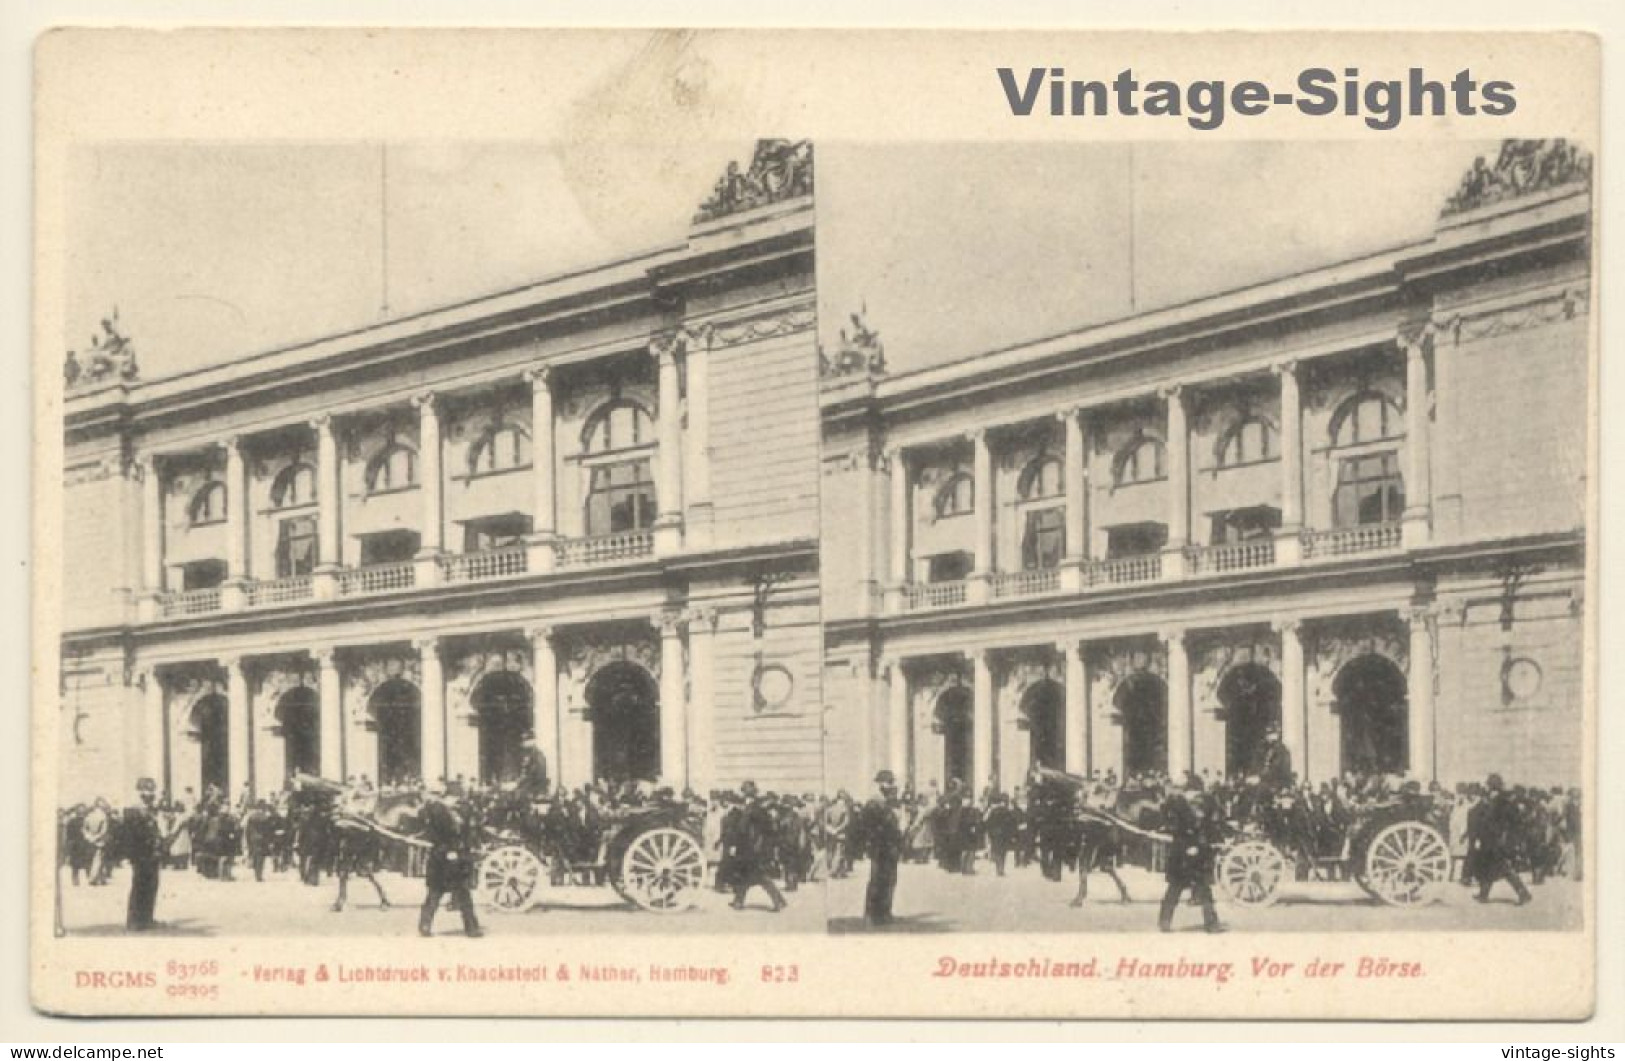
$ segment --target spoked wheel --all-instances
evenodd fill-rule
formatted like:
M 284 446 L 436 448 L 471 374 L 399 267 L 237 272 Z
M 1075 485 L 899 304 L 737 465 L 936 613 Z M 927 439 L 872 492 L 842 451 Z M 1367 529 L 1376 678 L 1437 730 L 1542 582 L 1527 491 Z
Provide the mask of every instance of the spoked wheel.
M 661 913 L 674 913 L 692 906 L 694 894 L 702 887 L 705 869 L 704 855 L 699 842 L 681 828 L 661 827 L 639 834 L 627 845 L 617 877 L 618 890 L 643 909 Z
M 1413 906 L 1435 901 L 1442 885 L 1448 880 L 1451 860 L 1448 847 L 1442 835 L 1432 827 L 1420 821 L 1401 821 L 1383 828 L 1373 839 L 1367 850 L 1363 871 L 1359 875 L 1368 886 L 1367 890 L 1387 904 L 1399 906 Z
M 521 913 L 529 909 L 540 897 L 541 889 L 546 877 L 544 864 L 538 856 L 523 846 L 509 845 L 493 849 L 481 859 L 476 870 L 475 901 L 505 913 Z
M 1217 868 L 1218 885 L 1229 901 L 1245 906 L 1261 907 L 1273 904 L 1278 896 L 1280 884 L 1287 878 L 1289 867 L 1287 859 L 1273 844 L 1260 840 L 1245 840 L 1227 848 L 1220 855 Z

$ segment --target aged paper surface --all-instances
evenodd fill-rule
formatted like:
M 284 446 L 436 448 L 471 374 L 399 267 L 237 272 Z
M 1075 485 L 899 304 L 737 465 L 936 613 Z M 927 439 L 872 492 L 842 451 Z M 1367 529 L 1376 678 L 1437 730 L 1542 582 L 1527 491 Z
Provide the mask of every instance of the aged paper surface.
M 37 555 L 32 998 L 54 1013 L 1468 1018 L 1579 1019 L 1592 1010 L 1595 965 L 1595 303 L 1592 280 L 1598 68 L 1595 42 L 1577 35 L 1244 36 L 519 32 L 69 31 L 38 47 Z M 1312 67 L 1342 115 L 1218 113 L 1216 82 L 1292 86 Z M 1180 116 L 1052 116 L 1057 108 L 1178 88 Z M 1413 100 L 1496 106 L 1489 80 L 1516 89 L 1512 114 L 1414 117 Z M 1221 935 L 1168 890 L 1170 878 L 1217 890 Z M 105 91 L 155 67 L 168 76 L 119 101 Z M 423 900 L 472 883 L 469 914 Z M 1128 55 L 1140 86 L 1117 88 Z

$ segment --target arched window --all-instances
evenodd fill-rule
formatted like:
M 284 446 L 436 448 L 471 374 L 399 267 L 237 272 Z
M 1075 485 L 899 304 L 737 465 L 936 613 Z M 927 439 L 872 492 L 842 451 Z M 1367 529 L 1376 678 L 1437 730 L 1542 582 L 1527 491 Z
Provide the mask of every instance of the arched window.
M 189 521 L 194 526 L 198 526 L 222 522 L 227 519 L 227 491 L 224 483 L 213 481 L 205 483 L 194 495 L 189 505 Z
M 530 438 L 521 426 L 499 420 L 483 433 L 470 450 L 469 467 L 471 476 L 506 471 L 528 464 L 530 460 Z
M 974 482 L 971 476 L 962 472 L 956 472 L 938 489 L 934 502 L 935 516 L 939 519 L 972 513 L 974 507 Z
M 1276 431 L 1273 425 L 1258 417 L 1248 416 L 1236 423 L 1221 439 L 1218 454 L 1218 466 L 1228 467 L 1265 461 L 1277 457 L 1279 448 Z
M 314 503 L 316 499 L 316 470 L 314 466 L 301 461 L 291 464 L 280 472 L 274 480 L 271 489 L 271 501 L 274 508 L 289 508 Z
M 1114 465 L 1114 480 L 1118 486 L 1156 481 L 1165 478 L 1165 451 L 1163 443 L 1157 438 L 1140 433 L 1119 451 Z
M 1404 435 L 1405 425 L 1403 414 L 1394 402 L 1379 392 L 1367 390 L 1354 395 L 1341 405 L 1334 416 L 1331 425 L 1332 443 L 1334 447 L 1339 447 L 1399 438 Z
M 1057 457 L 1041 454 L 1027 465 L 1018 481 L 1018 494 L 1023 501 L 1034 501 L 1058 497 L 1064 492 L 1063 464 Z
M 415 485 L 417 481 L 416 451 L 401 443 L 393 442 L 380 451 L 369 463 L 366 476 L 367 493 L 377 493 Z
M 583 451 L 588 454 L 607 453 L 654 443 L 655 435 L 652 418 L 643 407 L 634 402 L 622 399 L 612 401 L 597 410 L 589 420 L 583 434 Z

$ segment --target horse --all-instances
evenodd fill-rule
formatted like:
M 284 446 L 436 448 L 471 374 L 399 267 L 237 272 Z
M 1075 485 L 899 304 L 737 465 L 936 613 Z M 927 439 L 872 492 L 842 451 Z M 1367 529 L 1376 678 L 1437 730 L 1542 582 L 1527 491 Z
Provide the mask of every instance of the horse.
M 340 800 L 340 793 L 346 791 L 335 783 L 300 776 L 291 802 L 303 813 L 299 854 L 302 880 L 315 886 L 323 869 L 337 878 L 338 891 L 331 908 L 335 912 L 343 912 L 348 902 L 348 881 L 353 875 L 369 882 L 376 892 L 381 909 L 388 910 L 392 906 L 377 874 L 383 869 L 387 843 L 402 831 L 412 831 L 420 798 L 416 792 L 372 796 L 359 800 Z
M 1162 791 L 1154 786 L 1133 784 L 1113 789 L 1064 772 L 1040 768 L 1031 788 L 1033 801 L 1068 805 L 1072 810 L 1068 838 L 1078 875 L 1078 889 L 1070 905 L 1080 908 L 1087 898 L 1089 877 L 1092 872 L 1104 872 L 1117 887 L 1120 903 L 1132 901 L 1126 885 L 1117 872 L 1126 845 L 1145 834 L 1155 833 L 1162 825 Z M 1093 805 L 1105 793 L 1113 794 L 1108 807 Z

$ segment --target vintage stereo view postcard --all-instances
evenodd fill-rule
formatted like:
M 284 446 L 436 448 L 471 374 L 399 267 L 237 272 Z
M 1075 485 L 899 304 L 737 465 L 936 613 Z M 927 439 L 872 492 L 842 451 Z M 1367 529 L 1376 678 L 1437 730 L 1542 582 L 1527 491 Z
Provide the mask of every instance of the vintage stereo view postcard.
M 372 1014 L 1580 1019 L 1594 1007 L 1596 206 L 1598 48 L 1581 36 L 317 31 L 129 31 L 61 31 L 39 42 L 32 998 L 44 1012 L 87 1015 Z

